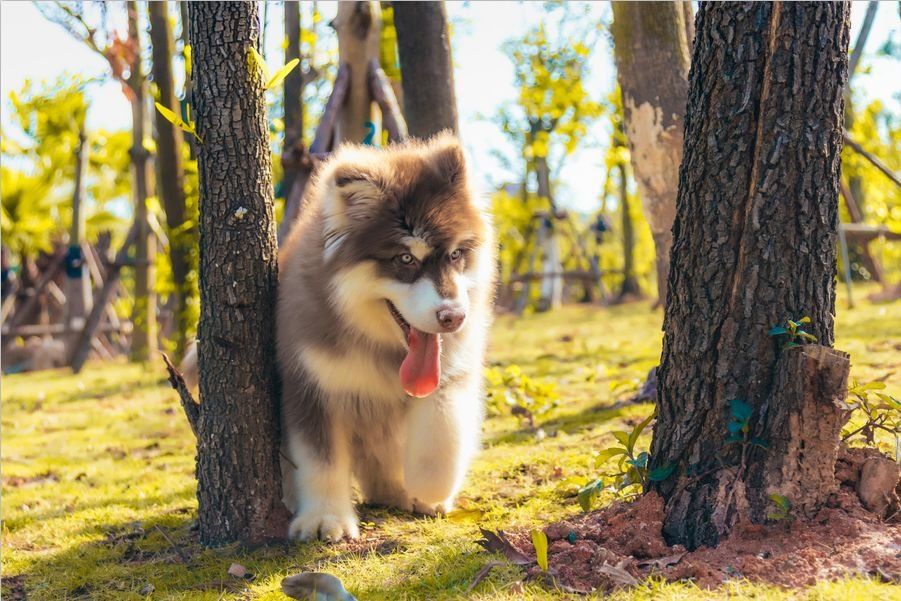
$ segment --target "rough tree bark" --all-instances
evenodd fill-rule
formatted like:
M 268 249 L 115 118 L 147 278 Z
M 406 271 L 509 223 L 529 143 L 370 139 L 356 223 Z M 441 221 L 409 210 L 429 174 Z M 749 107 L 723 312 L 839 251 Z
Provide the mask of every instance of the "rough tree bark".
M 201 314 L 198 335 L 201 407 L 198 428 L 198 511 L 201 542 L 212 546 L 237 541 L 254 544 L 286 536 L 288 513 L 281 501 L 281 481 L 279 463 L 279 431 L 274 364 L 274 310 L 277 282 L 277 251 L 272 200 L 271 167 L 263 83 L 259 71 L 248 68 L 248 52 L 259 44 L 260 25 L 255 2 L 192 2 L 189 7 L 193 53 L 194 96 L 197 130 L 203 141 L 198 147 L 200 194 L 200 276 Z
M 175 358 L 180 361 L 185 349 L 187 333 L 192 325 L 186 308 L 187 302 L 193 293 L 189 279 L 190 269 L 191 237 L 183 228 L 186 218 L 186 204 L 184 188 L 184 171 L 182 161 L 183 136 L 181 131 L 163 117 L 158 111 L 154 111 L 157 140 L 157 185 L 166 215 L 169 244 L 169 253 L 175 289 Z M 159 102 L 177 113 L 181 111 L 176 95 L 172 70 L 172 62 L 174 42 L 166 2 L 149 2 L 148 6 L 152 49 L 152 74 L 159 93 Z
M 843 395 L 848 356 L 828 348 L 833 342 L 840 153 L 842 145 L 842 93 L 848 65 L 849 7 L 847 3 L 702 3 L 698 16 L 686 117 L 684 157 L 681 169 L 659 385 L 657 417 L 651 449 L 651 469 L 674 467 L 671 476 L 650 485 L 666 499 L 665 537 L 690 548 L 715 544 L 739 522 L 762 522 L 772 508 L 768 493 L 782 494 L 804 514 L 822 503 L 835 484 L 832 475 L 841 419 L 832 400 Z M 726 443 L 731 399 L 740 399 L 752 408 L 749 436 L 761 439 L 770 448 Z M 767 335 L 771 327 L 809 315 L 809 331 L 817 337 L 820 345 L 785 348 L 785 338 Z
M 447 16 L 444 2 L 411 1 L 394 3 L 394 20 L 397 33 L 402 80 L 404 113 L 410 135 L 425 139 L 443 130 L 458 131 L 458 123 L 450 43 L 447 25 Z
M 145 104 L 146 92 L 146 79 L 143 72 L 140 53 L 141 45 L 137 3 L 133 0 L 126 3 L 129 43 L 134 52 L 130 61 L 127 85 L 131 93 L 132 128 L 133 134 L 131 151 L 131 157 L 134 173 L 135 219 L 138 225 L 135 247 L 135 295 L 132 319 L 134 325 L 130 355 L 132 361 L 146 361 L 157 352 L 157 301 L 154 286 L 155 275 L 153 265 L 156 253 L 156 239 L 152 236 L 149 226 L 146 201 L 150 194 L 149 160 L 150 156 L 144 144 L 147 121 Z
M 642 204 L 654 239 L 658 292 L 661 304 L 665 302 L 672 234 L 683 142 L 683 125 L 688 86 L 688 75 L 690 59 L 686 10 L 690 16 L 690 2 L 631 2 L 615 1 L 613 5 L 614 20 L 612 30 L 618 78 L 622 93 L 625 124 L 631 155 L 631 163 L 636 179 Z
M 337 18 L 332 22 L 338 36 L 339 63 L 348 65 L 350 69 L 350 84 L 347 97 L 339 113 L 335 135 L 335 147 L 346 141 L 357 143 L 364 141 L 369 132 L 367 123 L 373 123 L 372 98 L 368 83 L 368 64 L 373 59 L 378 60 L 380 47 L 380 8 L 377 2 L 369 0 L 338 3 Z

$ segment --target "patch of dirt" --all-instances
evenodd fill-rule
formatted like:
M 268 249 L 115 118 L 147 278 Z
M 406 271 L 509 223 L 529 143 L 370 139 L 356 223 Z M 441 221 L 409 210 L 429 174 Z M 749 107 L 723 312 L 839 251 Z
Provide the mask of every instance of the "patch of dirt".
M 731 579 L 744 579 L 791 588 L 808 586 L 822 580 L 838 579 L 852 575 L 866 575 L 901 584 L 901 520 L 884 521 L 862 506 L 855 489 L 861 465 L 872 456 L 864 450 L 842 453 L 836 469 L 841 488 L 812 520 L 797 519 L 739 528 L 715 548 L 701 548 L 689 553 L 681 545 L 668 546 L 662 536 L 664 502 L 656 493 L 650 493 L 631 503 L 616 502 L 604 509 L 547 527 L 549 566 L 558 587 L 575 591 L 608 590 L 629 584 L 630 576 L 638 580 L 654 575 L 669 581 L 690 580 L 705 588 L 714 588 Z M 515 546 L 534 557 L 534 552 L 528 531 L 509 535 Z M 530 577 L 541 577 L 541 570 L 535 565 L 529 571 Z
M 14 576 L 3 576 L 2 581 L 2 586 L 0 586 L 0 596 L 6 601 L 23 601 L 27 599 L 25 588 L 25 575 L 16 575 Z

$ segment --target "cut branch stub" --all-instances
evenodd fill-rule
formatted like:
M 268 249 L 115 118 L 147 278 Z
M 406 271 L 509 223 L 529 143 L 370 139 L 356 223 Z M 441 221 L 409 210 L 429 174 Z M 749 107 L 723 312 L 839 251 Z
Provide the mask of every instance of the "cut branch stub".
M 790 500 L 793 514 L 810 517 L 824 505 L 829 496 L 836 491 L 835 466 L 841 430 L 850 415 L 842 404 L 846 396 L 850 359 L 847 353 L 819 345 L 806 345 L 785 350 L 778 360 L 772 394 L 762 411 L 757 432 L 766 432 L 768 448 L 753 451 L 749 467 L 748 490 L 756 495 L 749 499 L 751 520 L 758 523 L 764 521 L 773 508 L 768 495 L 777 494 Z

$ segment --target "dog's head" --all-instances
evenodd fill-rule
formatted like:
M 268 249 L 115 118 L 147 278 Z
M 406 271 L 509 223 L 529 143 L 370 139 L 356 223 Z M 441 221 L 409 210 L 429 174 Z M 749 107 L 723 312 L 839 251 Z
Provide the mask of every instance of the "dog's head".
M 428 367 L 438 361 L 441 337 L 464 329 L 478 289 L 490 285 L 493 273 L 490 225 L 470 188 L 465 157 L 457 139 L 443 134 L 426 143 L 414 142 L 381 150 L 353 147 L 339 151 L 322 172 L 319 184 L 323 225 L 323 262 L 330 276 L 331 298 L 336 308 L 358 330 L 379 344 L 405 345 L 408 353 L 400 377 L 405 381 L 405 368 L 411 384 L 407 392 L 419 396 L 435 387 L 424 381 L 438 378 Z

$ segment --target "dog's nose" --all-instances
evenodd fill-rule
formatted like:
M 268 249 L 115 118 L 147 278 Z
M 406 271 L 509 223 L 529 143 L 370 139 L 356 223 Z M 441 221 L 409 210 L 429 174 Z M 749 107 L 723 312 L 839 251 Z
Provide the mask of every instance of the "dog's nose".
M 456 307 L 440 309 L 437 313 L 437 319 L 440 326 L 447 332 L 453 332 L 459 330 L 463 323 L 466 317 L 465 311 L 462 308 Z

